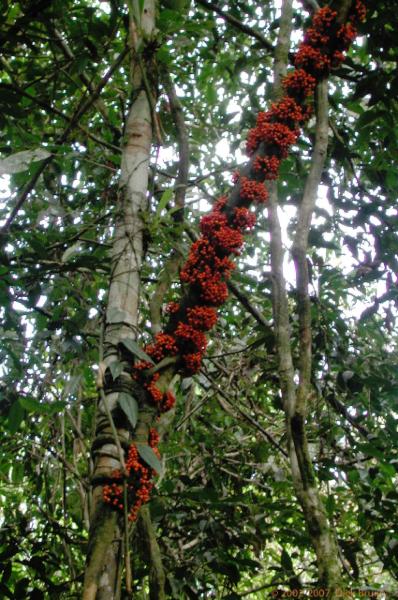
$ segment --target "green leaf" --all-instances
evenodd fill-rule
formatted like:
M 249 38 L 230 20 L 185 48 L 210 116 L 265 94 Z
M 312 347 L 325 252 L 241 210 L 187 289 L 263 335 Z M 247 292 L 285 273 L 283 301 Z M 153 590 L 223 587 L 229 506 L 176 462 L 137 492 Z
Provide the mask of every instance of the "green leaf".
M 151 447 L 147 445 L 136 443 L 138 452 L 142 459 L 160 475 L 163 474 L 163 468 L 161 463 Z
M 292 572 L 294 572 L 293 565 L 292 561 L 289 554 L 288 553 L 285 549 L 282 550 L 281 559 L 281 564 L 285 571 Z
M 157 212 L 157 215 L 160 215 L 161 211 L 164 210 L 169 201 L 173 198 L 174 192 L 171 188 L 167 188 L 163 193 L 159 201 L 156 212 Z
M 37 149 L 18 152 L 0 160 L 0 175 L 17 173 L 25 171 L 30 167 L 31 163 L 43 160 L 51 156 L 51 153 L 44 149 L 39 148 Z
M 75 375 L 70 377 L 70 379 L 67 383 L 65 389 L 65 395 L 66 397 L 74 395 L 77 393 L 82 377 L 81 375 Z
M 23 479 L 24 475 L 24 467 L 23 463 L 19 462 L 14 462 L 12 469 L 11 476 L 12 482 L 17 485 L 21 483 Z
M 19 398 L 19 401 L 22 407 L 26 409 L 29 412 L 36 412 L 41 414 L 45 414 L 48 412 L 47 407 L 46 405 L 42 404 L 38 401 L 33 398 L 25 396 Z
M 64 263 L 68 261 L 68 259 L 78 252 L 80 248 L 80 243 L 76 243 L 66 249 L 62 255 L 61 260 Z
M 240 574 L 235 562 L 230 561 L 226 562 L 216 561 L 212 561 L 208 564 L 212 570 L 228 577 L 231 582 L 237 584 L 240 578 Z
M 168 48 L 164 45 L 163 45 L 157 50 L 156 55 L 156 57 L 158 61 L 167 65 L 170 65 L 173 61 L 173 59 Z
M 130 352 L 141 360 L 150 362 L 154 365 L 154 362 L 150 356 L 145 353 L 142 349 L 133 339 L 129 338 L 123 338 L 120 343 Z
M 113 380 L 114 380 L 122 373 L 124 366 L 122 362 L 118 361 L 114 361 L 108 367 L 111 372 Z
M 24 417 L 24 410 L 22 406 L 18 400 L 13 403 L 7 417 L 7 424 L 8 430 L 12 433 L 16 433 Z
M 125 392 L 121 392 L 118 398 L 118 402 L 120 406 L 126 415 L 133 428 L 135 428 L 137 423 L 138 415 L 138 404 L 135 398 L 129 394 Z
M 66 406 L 66 402 L 62 401 L 55 401 L 50 404 L 46 405 L 46 410 L 47 410 L 49 414 L 54 414 L 58 412 L 62 412 Z
M 6 585 L 2 582 L 0 582 L 0 591 L 4 596 L 5 599 L 6 597 L 12 600 L 15 598 L 14 593 L 9 590 Z
M 207 99 L 209 103 L 209 104 L 213 105 L 217 103 L 218 96 L 217 93 L 215 86 L 214 86 L 210 83 L 208 83 L 207 86 L 205 93 Z

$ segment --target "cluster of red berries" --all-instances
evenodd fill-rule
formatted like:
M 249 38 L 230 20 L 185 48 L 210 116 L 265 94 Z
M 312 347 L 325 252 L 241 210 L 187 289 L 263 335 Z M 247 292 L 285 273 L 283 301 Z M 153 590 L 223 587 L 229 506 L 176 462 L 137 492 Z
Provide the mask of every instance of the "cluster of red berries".
M 268 191 L 264 184 L 264 183 L 253 180 L 243 176 L 239 179 L 240 183 L 240 194 L 241 198 L 248 202 L 265 203 L 268 199 Z
M 275 156 L 267 157 L 260 156 L 256 156 L 253 163 L 253 168 L 255 172 L 262 173 L 265 179 L 270 180 L 277 180 L 278 176 L 281 160 Z
M 147 371 L 153 367 L 153 364 L 148 361 L 140 361 L 134 365 L 132 375 L 133 379 L 142 385 L 147 391 L 150 399 L 157 407 L 159 414 L 169 411 L 175 403 L 175 395 L 169 390 L 162 392 L 157 385 L 160 376 L 159 372 L 155 372 L 150 378 L 147 374 Z M 169 347 L 173 349 L 173 355 L 175 354 L 174 350 L 175 346 L 165 345 L 162 343 L 164 338 L 160 336 L 165 336 L 165 334 L 159 334 L 159 347 L 154 344 L 155 349 L 152 354 L 152 356 L 157 356 L 159 361 L 167 355 L 167 348 Z
M 282 82 L 284 96 L 279 101 L 272 104 L 269 110 L 258 114 L 256 125 L 247 136 L 247 154 L 252 157 L 251 168 L 252 178 L 235 173 L 233 179 L 237 185 L 238 201 L 228 202 L 228 197 L 223 196 L 218 199 L 209 215 L 203 216 L 200 223 L 201 237 L 192 244 L 188 258 L 180 273 L 180 280 L 189 290 L 183 303 L 170 302 L 165 311 L 170 315 L 166 332 L 157 334 L 154 342 L 144 349 L 156 364 L 168 356 L 178 356 L 178 367 L 183 374 L 193 374 L 199 370 L 207 344 L 205 333 L 216 325 L 217 315 L 215 308 L 226 302 L 228 294 L 226 282 L 235 266 L 229 257 L 233 255 L 239 255 L 244 241 L 243 233 L 255 227 L 256 216 L 250 210 L 250 203 L 264 204 L 269 197 L 264 182 L 277 179 L 281 161 L 286 158 L 291 147 L 297 140 L 302 125 L 309 119 L 312 109 L 308 100 L 314 93 L 317 83 L 344 60 L 344 53 L 356 35 L 356 24 L 364 19 L 366 10 L 361 0 L 355 0 L 347 24 L 338 23 L 337 12 L 326 6 L 316 12 L 295 57 L 295 69 Z M 140 505 L 148 500 L 151 488 L 151 472 L 140 459 L 136 446 L 131 444 L 128 457 L 129 487 L 132 495 L 130 518 L 135 521 Z M 141 361 L 134 365 L 132 376 L 147 392 L 149 399 L 161 413 L 171 409 L 175 402 L 175 398 L 171 391 L 162 392 L 158 387 L 159 373 L 148 375 L 153 363 Z M 104 500 L 117 508 L 122 508 L 121 496 L 123 488 L 120 484 L 121 475 L 115 474 L 115 482 L 104 487 Z M 155 434 L 151 434 L 150 444 L 154 449 L 158 443 Z
M 156 363 L 168 356 L 178 356 L 180 369 L 186 374 L 198 372 L 207 343 L 204 333 L 212 328 L 217 320 L 215 308 L 224 303 L 228 295 L 226 282 L 235 266 L 229 256 L 239 255 L 243 244 L 243 233 L 255 225 L 255 216 L 249 209 L 250 204 L 256 203 L 263 204 L 268 200 L 268 192 L 264 182 L 277 179 L 281 162 L 297 139 L 302 125 L 307 121 L 311 113 L 311 107 L 306 100 L 313 95 L 317 82 L 344 58 L 342 52 L 346 51 L 356 34 L 355 24 L 364 18 L 365 9 L 361 0 L 355 0 L 353 9 L 346 24 L 339 24 L 337 17 L 337 12 L 326 6 L 316 12 L 295 57 L 295 70 L 283 80 L 284 96 L 277 102 L 273 102 L 269 110 L 258 114 L 256 125 L 248 134 L 247 149 L 249 155 L 254 155 L 252 162 L 253 178 L 234 173 L 233 180 L 238 186 L 239 200 L 234 209 L 228 209 L 228 199 L 225 195 L 217 201 L 210 214 L 203 216 L 200 223 L 201 237 L 192 244 L 188 258 L 180 273 L 180 281 L 188 287 L 189 306 L 183 306 L 172 301 L 166 309 L 170 316 L 170 322 L 166 333 L 157 334 L 154 343 L 147 347 L 146 351 Z M 159 407 L 160 412 L 174 403 L 156 385 L 158 375 L 142 380 L 151 400 Z M 148 367 L 142 362 L 134 366 L 133 375 L 137 379 L 137 374 Z
M 173 356 L 177 354 L 178 350 L 173 336 L 163 333 L 158 333 L 155 337 L 156 343 L 146 346 L 145 352 L 156 362 L 158 362 L 168 355 Z
M 126 461 L 126 480 L 128 503 L 130 507 L 128 519 L 131 521 L 136 521 L 139 509 L 142 505 L 149 501 L 152 488 L 153 488 L 152 478 L 156 473 L 152 468 L 147 465 L 140 456 L 136 444 L 131 443 L 129 449 Z M 123 476 L 120 470 L 115 470 L 112 474 L 113 483 L 104 486 L 103 491 L 103 499 L 105 503 L 110 504 L 113 508 L 123 511 L 124 507 L 123 502 Z M 155 454 L 159 457 L 159 453 L 157 448 L 159 441 L 159 433 L 153 428 L 149 430 L 148 441 L 148 445 L 153 449 Z
M 253 229 L 256 223 L 256 215 L 250 211 L 245 207 L 236 207 L 234 213 L 234 225 L 242 230 L 249 230 Z
M 217 320 L 217 315 L 216 311 L 213 307 L 207 306 L 195 306 L 195 307 L 187 309 L 188 324 L 194 328 L 201 331 L 209 331 L 216 324 Z
M 165 311 L 170 314 L 173 314 L 179 311 L 180 309 L 180 304 L 176 302 L 169 302 L 166 307 Z
M 260 151 L 260 156 L 255 157 L 253 167 L 258 179 L 261 172 L 264 180 L 277 179 L 280 160 L 287 157 L 289 149 L 296 141 L 300 127 L 311 115 L 311 107 L 306 103 L 306 99 L 313 95 L 317 82 L 329 73 L 330 69 L 338 66 L 344 59 L 344 54 L 357 34 L 355 23 L 364 20 L 366 10 L 361 0 L 355 0 L 353 9 L 346 24 L 339 24 L 337 16 L 337 12 L 326 6 L 318 10 L 314 15 L 311 27 L 307 29 L 304 40 L 300 45 L 294 61 L 296 69 L 284 78 L 283 85 L 285 96 L 278 102 L 273 104 L 267 112 L 258 114 L 256 126 L 250 130 L 247 141 L 247 152 L 250 156 Z M 272 164 L 268 163 L 272 159 Z
M 287 95 L 295 99 L 297 103 L 302 103 L 309 97 L 313 95 L 317 82 L 317 80 L 303 69 L 296 69 L 290 73 L 283 79 L 282 86 Z

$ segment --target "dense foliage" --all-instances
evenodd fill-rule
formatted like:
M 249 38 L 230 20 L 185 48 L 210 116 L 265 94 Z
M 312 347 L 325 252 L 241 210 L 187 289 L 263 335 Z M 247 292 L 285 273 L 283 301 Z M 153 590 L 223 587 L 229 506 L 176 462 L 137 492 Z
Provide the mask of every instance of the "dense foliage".
M 124 119 L 131 99 L 127 50 L 127 8 L 117 0 L 96 3 L 83 0 L 30 1 L 2 4 L 1 148 L 2 169 L 0 297 L 1 301 L 1 425 L 3 448 L 1 463 L 0 593 L 7 598 L 78 598 L 81 585 L 90 508 L 89 491 L 99 343 L 109 275 L 109 253 L 114 219 Z M 398 185 L 394 162 L 397 152 L 397 24 L 387 2 L 368 1 L 368 16 L 346 61 L 335 70 L 329 86 L 331 104 L 329 149 L 310 239 L 311 302 L 313 337 L 313 392 L 307 431 L 316 474 L 338 544 L 347 588 L 398 591 L 397 470 L 397 340 L 396 335 L 398 220 L 395 195 Z M 177 388 L 176 417 L 159 444 L 166 470 L 155 486 L 150 508 L 166 570 L 168 593 L 174 598 L 266 598 L 271 591 L 310 587 L 317 577 L 314 556 L 304 521 L 293 491 L 285 447 L 285 423 L 281 404 L 273 331 L 267 218 L 261 212 L 231 278 L 244 300 L 230 294 L 210 339 L 200 372 L 193 367 Z M 244 140 L 271 98 L 272 51 L 278 31 L 279 11 L 268 3 L 230 2 L 218 6 L 238 21 L 234 25 L 200 2 L 189 7 L 164 2 L 157 18 L 162 43 L 155 49 L 159 71 L 169 71 L 176 85 L 189 134 L 190 165 L 185 222 L 174 218 L 173 189 L 178 167 L 177 136 L 166 89 L 162 87 L 157 113 L 159 126 L 154 143 L 146 227 L 146 261 L 142 269 L 141 345 L 151 343 L 151 303 L 159 284 L 166 285 L 164 307 L 179 300 L 178 275 L 169 277 L 168 260 L 177 253 L 183 263 L 202 215 L 230 185 L 232 174 L 243 160 Z M 288 159 L 281 165 L 278 185 L 287 250 L 312 152 L 315 120 L 310 120 Z M 145 598 L 148 566 L 138 527 L 133 534 L 134 582 L 139 597 Z M 294 350 L 298 348 L 299 330 L 294 308 L 297 300 L 291 269 L 286 263 Z M 293 47 L 300 37 L 308 14 L 299 4 L 294 11 Z M 260 320 L 247 311 L 245 299 L 257 310 Z

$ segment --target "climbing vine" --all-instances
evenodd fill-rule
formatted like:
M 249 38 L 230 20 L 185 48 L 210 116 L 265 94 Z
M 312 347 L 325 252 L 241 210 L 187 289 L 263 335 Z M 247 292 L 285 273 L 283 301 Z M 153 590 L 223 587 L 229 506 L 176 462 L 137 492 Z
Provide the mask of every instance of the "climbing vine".
M 199 371 L 207 345 L 206 333 L 218 322 L 216 308 L 222 305 L 228 297 L 227 281 L 236 265 L 230 256 L 239 256 L 244 242 L 244 235 L 254 227 L 256 219 L 253 209 L 255 204 L 264 205 L 269 197 L 266 182 L 277 179 L 281 162 L 286 158 L 292 145 L 297 141 L 301 128 L 308 120 L 313 112 L 311 103 L 317 84 L 344 61 L 344 55 L 357 34 L 357 25 L 365 19 L 366 9 L 361 0 L 355 0 L 345 23 L 340 22 L 336 11 L 327 5 L 316 12 L 294 59 L 294 70 L 284 78 L 282 84 L 284 95 L 266 111 L 258 114 L 256 125 L 248 134 L 246 148 L 250 160 L 248 166 L 233 175 L 234 189 L 230 196 L 220 197 L 209 214 L 203 216 L 200 222 L 200 238 L 192 244 L 188 258 L 180 273 L 180 279 L 185 292 L 180 303 L 172 302 L 167 307 L 169 319 L 164 331 L 155 335 L 155 341 L 144 349 L 153 362 L 140 361 L 133 365 L 132 378 L 146 390 L 146 400 L 155 406 L 159 415 L 172 409 L 176 399 L 170 389 L 164 392 L 157 385 L 160 375 L 159 370 L 154 373 L 154 367 L 167 357 L 174 357 L 177 371 L 182 375 L 191 375 Z M 126 465 L 130 521 L 135 520 L 141 505 L 148 501 L 153 484 L 151 479 L 155 471 L 146 464 L 133 441 L 129 448 Z M 121 471 L 114 471 L 112 483 L 104 486 L 103 495 L 104 501 L 116 509 L 123 510 L 123 488 Z M 147 442 L 158 456 L 157 446 L 159 439 L 156 430 L 151 428 Z

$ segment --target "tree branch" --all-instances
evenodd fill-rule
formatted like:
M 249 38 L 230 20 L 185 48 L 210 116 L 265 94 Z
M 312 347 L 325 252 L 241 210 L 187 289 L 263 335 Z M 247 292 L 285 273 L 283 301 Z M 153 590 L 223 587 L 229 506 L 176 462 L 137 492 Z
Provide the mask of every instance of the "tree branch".
M 164 85 L 167 93 L 174 122 L 176 127 L 179 158 L 179 164 L 177 177 L 175 183 L 175 205 L 180 209 L 173 214 L 173 219 L 177 222 L 181 222 L 184 217 L 183 211 L 185 204 L 185 194 L 188 183 L 189 163 L 189 150 L 188 133 L 183 112 L 183 108 L 177 94 L 169 72 L 165 72 L 163 79 Z
M 0 84 L 0 88 L 8 89 L 12 89 L 33 102 L 42 108 L 48 113 L 53 113 L 69 123 L 71 123 L 72 119 L 69 115 L 67 115 L 55 107 L 34 96 L 27 92 L 18 85 L 14 80 L 14 84 Z M 78 122 L 75 126 L 84 134 L 98 144 L 107 148 L 115 152 L 120 153 L 121 151 L 120 147 L 114 145 L 96 136 Z M 0 58 L 0 60 L 4 65 L 3 58 Z
M 316 121 L 315 144 L 309 173 L 307 177 L 301 202 L 298 211 L 298 219 L 292 251 L 296 273 L 297 305 L 299 320 L 300 343 L 299 352 L 299 383 L 297 394 L 296 412 L 305 418 L 306 412 L 306 405 L 311 389 L 312 353 L 311 304 L 308 291 L 309 283 L 309 278 L 307 256 L 308 239 L 312 218 L 326 158 L 328 142 L 328 88 L 326 80 L 319 84 L 316 93 Z
M 269 211 L 271 260 L 273 279 L 273 304 L 277 349 L 279 361 L 279 375 L 286 422 L 288 445 L 293 483 L 298 500 L 301 506 L 314 549 L 316 553 L 319 576 L 319 584 L 330 588 L 330 597 L 335 598 L 335 592 L 339 585 L 341 576 L 338 551 L 317 486 L 308 449 L 305 424 L 305 413 L 297 411 L 305 409 L 309 385 L 299 389 L 300 395 L 296 395 L 289 318 L 289 308 L 283 269 L 283 249 L 281 229 L 278 213 L 276 184 L 270 187 Z M 275 53 L 274 82 L 275 87 L 274 96 L 278 97 L 288 58 L 288 41 L 291 29 L 291 0 L 284 0 L 282 7 L 281 28 Z M 316 175 L 322 172 L 323 163 L 318 158 L 310 172 L 315 171 L 306 184 L 308 192 L 300 211 L 297 238 L 301 245 L 308 239 L 308 230 L 313 207 L 313 197 L 317 190 Z M 308 367 L 310 363 L 308 353 L 311 349 L 311 330 L 308 324 L 307 304 L 301 309 L 302 321 L 301 328 L 307 335 L 300 345 L 301 356 L 300 369 L 301 381 L 309 381 Z M 316 156 L 325 154 L 324 123 L 317 127 L 318 149 Z M 300 289 L 304 300 L 308 295 L 308 272 L 306 278 L 301 267 Z M 300 267 L 304 263 L 307 268 L 306 255 L 304 250 L 304 260 L 301 258 Z M 318 139 L 322 131 L 322 140 Z
M 274 48 L 272 44 L 260 33 L 249 26 L 243 23 L 238 19 L 220 9 L 214 2 L 210 2 L 206 0 L 196 0 L 196 2 L 205 8 L 209 11 L 213 11 L 226 21 L 244 33 L 256 39 L 260 43 L 263 48 L 272 53 L 274 52 Z
M 76 59 L 66 40 L 63 38 L 61 33 L 54 27 L 51 31 L 55 37 L 58 46 L 66 58 L 73 61 Z M 110 123 L 109 116 L 104 104 L 101 99 L 97 97 L 94 104 L 113 133 L 120 139 L 121 131 L 116 127 Z M 91 80 L 84 71 L 79 73 L 79 79 L 86 87 L 90 94 L 96 94 L 95 87 Z
M 163 566 L 161 554 L 155 531 L 151 517 L 150 511 L 148 506 L 143 506 L 140 511 L 138 525 L 141 531 L 141 538 L 143 542 L 147 559 L 150 564 L 149 580 L 150 600 L 166 600 L 165 588 L 166 578 Z
M 170 74 L 167 71 L 163 76 L 163 81 L 169 100 L 171 111 L 176 129 L 178 146 L 179 160 L 178 171 L 174 188 L 174 202 L 177 209 L 172 215 L 174 222 L 179 223 L 183 222 L 184 218 L 185 196 L 188 183 L 189 163 L 189 151 L 188 134 L 183 113 L 183 108 L 177 96 Z M 161 330 L 161 306 L 164 300 L 165 295 L 173 279 L 177 276 L 178 270 L 182 262 L 182 257 L 177 249 L 174 248 L 164 267 L 163 271 L 150 302 L 151 323 L 153 332 L 156 333 Z
M 61 135 L 55 140 L 55 144 L 60 145 L 64 143 L 73 129 L 77 126 L 80 119 L 91 107 L 95 102 L 102 90 L 106 85 L 129 51 L 129 47 L 125 47 L 116 60 L 101 79 L 89 99 L 85 100 L 85 96 L 82 97 L 75 111 L 70 120 L 69 124 Z M 48 165 L 53 161 L 56 155 L 53 154 L 43 161 L 30 180 L 25 186 L 16 199 L 14 208 L 0 231 L 0 237 L 7 234 L 16 216 L 31 192 L 34 188 L 40 176 Z

